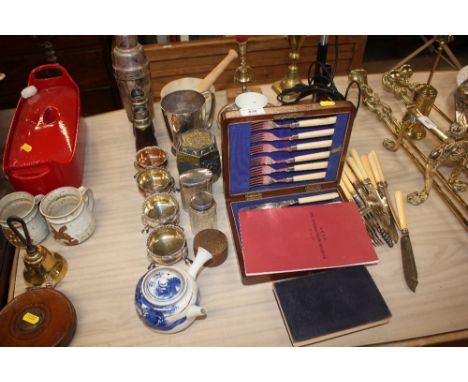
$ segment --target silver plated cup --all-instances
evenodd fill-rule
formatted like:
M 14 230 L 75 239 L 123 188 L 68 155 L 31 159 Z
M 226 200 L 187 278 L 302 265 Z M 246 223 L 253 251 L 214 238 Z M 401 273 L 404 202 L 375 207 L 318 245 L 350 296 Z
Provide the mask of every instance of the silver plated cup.
M 166 126 L 173 145 L 173 152 L 177 148 L 178 142 L 178 135 L 191 129 L 198 128 L 206 129 L 212 122 L 214 111 L 213 107 L 209 113 L 207 98 L 212 96 L 210 92 L 205 92 L 201 93 L 194 90 L 180 90 L 167 94 L 161 101 L 161 107 Z

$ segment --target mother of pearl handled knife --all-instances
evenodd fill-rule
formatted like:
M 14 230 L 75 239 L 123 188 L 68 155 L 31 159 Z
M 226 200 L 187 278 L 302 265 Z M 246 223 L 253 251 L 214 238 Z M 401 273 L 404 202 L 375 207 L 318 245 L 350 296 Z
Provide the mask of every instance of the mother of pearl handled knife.
M 400 223 L 400 227 L 402 236 L 400 241 L 401 245 L 402 259 L 403 269 L 405 280 L 409 288 L 410 288 L 414 293 L 418 284 L 418 275 L 411 242 L 409 236 L 409 232 L 407 228 L 407 222 L 406 213 L 404 205 L 403 195 L 399 190 L 395 194 L 396 204 Z

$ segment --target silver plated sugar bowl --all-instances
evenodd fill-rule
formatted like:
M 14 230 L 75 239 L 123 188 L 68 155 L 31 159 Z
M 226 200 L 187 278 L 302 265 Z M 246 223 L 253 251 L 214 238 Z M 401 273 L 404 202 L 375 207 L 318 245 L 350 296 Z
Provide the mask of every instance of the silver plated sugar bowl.
M 163 265 L 170 265 L 186 259 L 188 254 L 188 250 L 187 243 L 184 231 L 181 227 L 174 225 L 163 225 L 151 230 L 147 238 L 147 251 L 148 259 L 152 262 Z
M 138 172 L 135 176 L 136 182 L 138 187 L 141 194 L 146 197 L 157 192 L 168 192 L 175 191 L 175 184 L 174 179 L 166 169 L 160 168 L 148 168 Z
M 178 202 L 173 193 L 155 193 L 145 198 L 142 207 L 142 212 L 141 216 L 142 222 L 145 227 L 143 232 L 148 232 L 149 229 L 169 224 L 174 225 L 179 224 L 180 211 Z

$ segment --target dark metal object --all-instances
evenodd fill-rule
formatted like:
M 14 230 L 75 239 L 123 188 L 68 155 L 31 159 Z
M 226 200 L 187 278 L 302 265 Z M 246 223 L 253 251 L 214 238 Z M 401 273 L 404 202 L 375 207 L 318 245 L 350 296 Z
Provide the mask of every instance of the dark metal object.
M 413 252 L 412 245 L 410 240 L 409 233 L 407 229 L 403 229 L 401 232 L 401 242 L 402 262 L 405 281 L 410 289 L 415 293 L 418 283 L 418 277 L 416 265 Z
M 146 147 L 157 146 L 157 141 L 155 137 L 153 124 L 151 114 L 147 106 L 147 99 L 143 90 L 136 88 L 131 91 L 131 98 L 133 121 L 133 130 L 135 138 L 136 152 Z

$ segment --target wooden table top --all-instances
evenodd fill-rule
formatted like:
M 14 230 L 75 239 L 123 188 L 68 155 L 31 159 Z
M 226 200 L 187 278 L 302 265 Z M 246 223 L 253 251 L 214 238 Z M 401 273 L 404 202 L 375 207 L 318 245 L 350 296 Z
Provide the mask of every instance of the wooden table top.
M 208 315 L 180 333 L 165 335 L 156 333 L 144 326 L 137 316 L 134 306 L 134 294 L 137 281 L 146 271 L 148 264 L 140 214 L 143 199 L 134 180 L 134 140 L 131 126 L 123 110 L 87 117 L 85 174 L 83 183 L 94 191 L 97 227 L 93 237 L 76 247 L 63 247 L 50 237 L 42 244 L 66 257 L 69 263 L 68 275 L 58 287 L 74 303 L 78 318 L 78 327 L 71 346 L 291 346 L 270 282 L 247 286 L 242 285 L 226 211 L 221 178 L 213 186 L 218 208 L 218 228 L 227 234 L 229 242 L 228 259 L 219 267 L 202 269 L 198 278 L 201 295 L 201 304 L 207 308 Z M 323 342 L 315 346 L 347 346 L 368 345 L 410 340 L 409 344 L 421 344 L 429 341 L 415 339 L 468 329 L 468 235 L 460 223 L 450 212 L 436 192 L 432 192 L 428 200 L 418 208 L 407 204 L 408 222 L 419 275 L 419 284 L 416 294 L 410 291 L 404 281 L 399 247 L 376 247 L 380 262 L 368 268 L 394 316 L 388 324 Z M 380 155 L 391 193 L 400 190 L 405 194 L 422 188 L 423 178 L 403 151 L 391 153 L 382 146 L 382 139 L 389 136 L 385 126 L 362 105 L 354 124 L 350 146 L 363 154 L 375 149 Z M 436 104 L 452 116 L 456 72 L 441 72 L 434 75 L 433 84 L 440 91 Z M 369 84 L 393 109 L 399 120 L 405 111 L 403 104 L 381 88 L 381 75 L 369 75 Z M 160 147 L 168 149 L 169 141 L 158 104 L 155 104 L 155 124 Z M 193 237 L 189 227 L 188 214 L 181 212 L 181 225 L 185 227 L 191 257 Z M 14 295 L 23 294 L 22 262 L 19 261 Z M 175 157 L 170 155 L 168 170 L 178 179 Z M 341 77 L 336 79 L 337 88 L 344 92 L 348 79 Z M 262 86 L 264 93 L 273 103 L 276 97 L 269 86 Z M 226 103 L 225 91 L 217 93 L 218 108 Z M 413 81 L 423 82 L 428 74 L 416 73 Z M 466 332 L 448 334 L 444 338 L 457 338 Z M 214 125 L 211 130 L 217 134 L 219 147 L 219 129 Z M 445 131 L 448 127 L 442 120 L 440 125 Z

